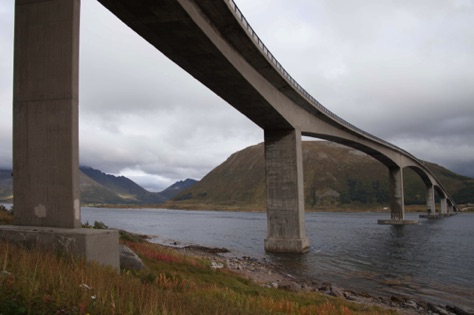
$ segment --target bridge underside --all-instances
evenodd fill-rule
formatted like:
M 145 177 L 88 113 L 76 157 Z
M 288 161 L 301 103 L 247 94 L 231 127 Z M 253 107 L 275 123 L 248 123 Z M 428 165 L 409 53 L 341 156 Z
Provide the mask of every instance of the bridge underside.
M 235 63 L 247 63 L 246 59 L 237 54 L 236 47 L 243 42 L 231 45 L 220 36 L 223 31 L 227 36 L 239 31 L 240 26 L 230 14 L 229 10 L 222 10 L 227 5 L 222 1 L 199 1 L 199 7 L 192 1 L 158 1 L 136 0 L 98 0 L 108 9 L 145 40 L 203 84 L 246 116 L 263 129 L 292 129 L 291 124 L 279 113 L 275 109 L 248 80 Z M 212 16 L 212 25 L 205 17 Z M 267 63 L 262 63 L 262 67 L 268 67 Z M 257 53 L 255 46 L 253 50 Z

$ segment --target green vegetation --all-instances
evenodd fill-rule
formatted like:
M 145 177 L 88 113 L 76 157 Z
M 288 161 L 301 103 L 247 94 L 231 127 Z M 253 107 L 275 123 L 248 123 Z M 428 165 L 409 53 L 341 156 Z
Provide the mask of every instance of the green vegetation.
M 140 236 L 137 241 L 130 241 L 133 237 L 124 232 L 128 240 L 121 241 L 134 250 L 142 259 L 147 267 L 143 272 L 124 270 L 119 274 L 112 269 L 66 256 L 38 250 L 28 250 L 0 241 L 0 314 L 188 314 L 394 314 L 394 312 L 370 306 L 350 303 L 344 300 L 330 297 L 316 293 L 291 292 L 283 290 L 264 288 L 225 269 L 213 270 L 208 261 L 183 255 L 176 250 L 143 241 Z

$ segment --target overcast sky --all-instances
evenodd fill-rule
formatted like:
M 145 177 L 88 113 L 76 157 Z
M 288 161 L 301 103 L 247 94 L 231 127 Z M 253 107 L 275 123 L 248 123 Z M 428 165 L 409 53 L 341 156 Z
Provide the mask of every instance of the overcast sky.
M 474 0 L 304 0 L 235 0 L 251 25 L 269 49 L 286 69 L 306 90 L 331 111 L 358 127 L 405 149 L 420 159 L 431 161 L 463 175 L 474 177 Z M 189 178 L 200 179 L 234 152 L 263 141 L 263 131 L 148 44 L 94 0 L 82 0 L 80 68 L 80 163 L 112 174 L 127 176 L 151 191 L 160 191 L 177 181 Z M 12 124 L 13 0 L 0 0 L 0 168 L 12 167 Z

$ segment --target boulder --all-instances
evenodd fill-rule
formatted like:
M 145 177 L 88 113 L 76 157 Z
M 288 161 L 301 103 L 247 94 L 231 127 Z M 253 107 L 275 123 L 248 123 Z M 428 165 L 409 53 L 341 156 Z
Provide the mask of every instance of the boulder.
M 145 267 L 141 259 L 128 247 L 124 245 L 120 245 L 119 253 L 120 253 L 120 269 L 137 270 L 143 270 Z

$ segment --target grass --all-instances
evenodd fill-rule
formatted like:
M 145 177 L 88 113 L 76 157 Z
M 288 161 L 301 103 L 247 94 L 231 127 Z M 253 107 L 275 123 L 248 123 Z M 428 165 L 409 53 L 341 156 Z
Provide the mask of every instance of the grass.
M 225 269 L 215 270 L 211 268 L 209 262 L 204 259 L 186 256 L 176 250 L 147 242 L 140 237 L 133 237 L 122 231 L 123 242 L 137 253 L 145 263 L 146 269 L 140 272 L 124 270 L 119 274 L 107 267 L 75 259 L 61 254 L 21 248 L 9 243 L 0 242 L 0 314 L 187 314 L 372 314 L 393 314 L 395 313 L 371 306 L 356 304 L 316 293 L 293 292 L 262 287 Z
M 0 205 L 0 224 L 12 224 L 13 220 L 13 216 L 11 211 L 7 210 L 3 205 Z

